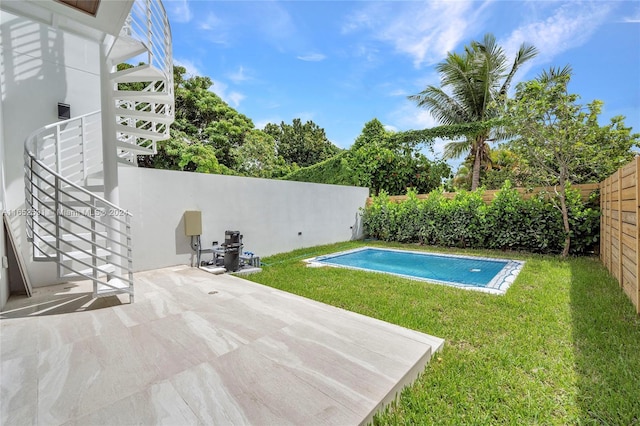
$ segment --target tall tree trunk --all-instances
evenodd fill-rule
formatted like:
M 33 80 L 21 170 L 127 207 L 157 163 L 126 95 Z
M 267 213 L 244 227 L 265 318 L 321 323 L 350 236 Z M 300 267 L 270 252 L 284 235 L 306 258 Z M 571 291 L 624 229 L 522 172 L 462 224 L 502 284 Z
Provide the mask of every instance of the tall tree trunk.
M 475 152 L 474 155 L 474 160 L 472 173 L 471 192 L 477 189 L 479 185 L 480 173 L 481 163 L 482 145 L 482 141 L 476 140 L 474 147 Z
M 563 257 L 567 257 L 569 253 L 571 240 L 570 235 L 570 228 L 568 212 L 568 208 L 566 202 L 566 184 L 564 179 L 560 179 L 561 189 L 559 195 L 563 222 L 565 234 L 565 241 L 564 248 L 562 254 Z

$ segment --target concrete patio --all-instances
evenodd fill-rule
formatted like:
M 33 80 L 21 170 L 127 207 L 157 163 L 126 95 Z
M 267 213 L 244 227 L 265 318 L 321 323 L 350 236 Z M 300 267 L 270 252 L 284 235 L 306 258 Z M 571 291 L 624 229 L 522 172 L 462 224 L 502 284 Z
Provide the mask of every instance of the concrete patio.
M 234 277 L 213 275 L 197 269 L 180 266 L 136 274 L 136 303 L 128 304 L 125 298 L 92 299 L 89 283 L 76 283 L 38 289 L 33 298 L 13 297 L 2 312 L 0 323 L 0 372 L 1 392 L 0 425 L 27 424 L 162 424 L 353 425 L 366 423 L 407 384 L 412 382 L 423 370 L 434 352 L 442 348 L 443 340 Z

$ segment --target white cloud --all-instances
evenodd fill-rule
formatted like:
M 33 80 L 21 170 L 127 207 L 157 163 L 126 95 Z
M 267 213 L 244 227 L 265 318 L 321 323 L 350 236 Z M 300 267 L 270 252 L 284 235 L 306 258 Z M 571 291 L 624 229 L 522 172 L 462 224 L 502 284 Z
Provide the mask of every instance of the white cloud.
M 297 56 L 297 59 L 304 61 L 315 62 L 323 61 L 327 57 L 323 54 L 319 53 L 311 53 L 305 55 Z
M 202 21 L 198 24 L 199 29 L 209 31 L 218 29 L 218 27 L 222 24 L 222 20 L 212 13 L 209 13 L 204 21 Z
M 245 99 L 246 96 L 236 91 L 229 91 L 228 85 L 224 83 L 217 80 L 213 80 L 213 85 L 210 90 L 219 96 L 223 100 L 236 109 L 240 105 L 241 101 Z
M 228 74 L 228 78 L 234 82 L 235 83 L 240 83 L 244 81 L 250 80 L 250 77 L 245 74 L 245 70 L 243 66 L 240 66 L 238 70 L 235 72 Z
M 414 66 L 419 67 L 424 64 L 428 65 L 438 62 L 450 51 L 454 50 L 457 45 L 476 29 L 478 21 L 489 1 L 485 1 L 481 3 L 474 1 L 463 1 L 443 2 L 434 2 L 378 3 L 370 4 L 350 17 L 342 27 L 344 34 L 360 30 L 369 30 L 371 38 L 392 44 L 398 52 L 407 55 L 413 59 Z
M 572 2 L 567 4 L 563 4 L 554 10 L 552 14 L 545 19 L 528 23 L 514 30 L 506 40 L 500 43 L 504 48 L 509 58 L 513 57 L 521 43 L 525 42 L 534 46 L 538 49 L 539 55 L 533 60 L 524 65 L 518 74 L 521 78 L 536 63 L 546 63 L 567 50 L 578 47 L 586 43 L 601 25 L 605 23 L 612 6 L 608 2 L 586 3 Z M 556 64 L 561 67 L 566 64 Z
M 390 117 L 393 121 L 395 126 L 403 130 L 432 128 L 440 124 L 435 120 L 427 109 L 417 107 L 416 105 L 407 100 L 404 102 L 390 114 Z
M 187 23 L 191 21 L 192 15 L 188 1 L 189 0 L 174 0 L 164 3 L 167 7 L 170 17 L 171 22 L 183 23 Z
M 409 130 L 418 130 L 430 128 L 440 125 L 432 116 L 428 110 L 418 107 L 409 101 L 406 101 L 401 104 L 393 111 L 389 114 L 389 120 L 394 124 L 386 124 L 384 128 L 391 127 L 404 131 Z M 442 158 L 444 151 L 444 147 L 448 141 L 440 139 L 435 139 L 433 143 L 430 147 L 433 151 L 433 155 L 428 154 L 429 149 L 422 151 L 431 159 L 435 154 L 435 158 Z M 450 165 L 456 163 L 449 161 Z
M 360 43 L 354 47 L 353 52 L 354 55 L 360 58 L 363 58 L 366 62 L 371 63 L 376 62 L 379 57 L 380 50 L 373 46 L 366 44 Z
M 191 60 L 185 59 L 181 59 L 175 58 L 174 60 L 174 64 L 180 66 L 184 67 L 186 69 L 187 79 L 188 77 L 197 76 L 203 76 L 203 75 L 198 68 Z
M 640 23 L 640 7 L 636 7 L 636 8 L 635 12 L 633 12 L 628 16 L 623 18 L 621 22 L 626 23 Z
M 201 35 L 202 39 L 215 44 L 228 45 L 230 38 L 230 23 L 210 12 L 196 27 L 204 33 Z
M 247 97 L 246 96 L 238 92 L 233 91 L 228 94 L 229 103 L 231 103 L 234 107 L 238 107 L 241 101 L 245 99 Z
M 395 97 L 402 96 L 406 96 L 410 94 L 405 90 L 403 89 L 394 89 L 396 90 L 392 90 L 389 94 L 389 96 Z

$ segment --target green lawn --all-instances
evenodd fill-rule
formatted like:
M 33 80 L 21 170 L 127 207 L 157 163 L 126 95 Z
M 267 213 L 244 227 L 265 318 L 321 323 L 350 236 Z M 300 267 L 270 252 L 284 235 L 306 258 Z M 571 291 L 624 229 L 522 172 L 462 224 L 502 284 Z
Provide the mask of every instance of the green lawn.
M 557 257 L 486 251 L 464 251 L 464 253 L 525 260 L 527 264 L 504 297 L 377 274 L 334 268 L 306 268 L 300 259 L 365 245 L 359 241 L 296 251 L 263 259 L 266 265 L 263 272 L 248 276 L 250 280 L 443 338 L 446 342 L 443 351 L 436 354 L 420 378 L 403 392 L 398 402 L 376 417 L 375 424 L 606 424 L 624 425 L 640 424 L 640 321 L 632 305 L 614 280 L 596 258 L 574 258 L 563 260 Z M 384 244 L 384 246 L 417 249 L 414 245 Z

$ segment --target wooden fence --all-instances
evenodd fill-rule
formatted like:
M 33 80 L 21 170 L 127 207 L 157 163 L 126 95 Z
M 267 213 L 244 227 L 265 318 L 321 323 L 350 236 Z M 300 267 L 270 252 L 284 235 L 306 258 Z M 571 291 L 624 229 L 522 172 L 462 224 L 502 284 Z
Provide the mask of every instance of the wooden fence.
M 600 254 L 601 261 L 618 281 L 621 287 L 635 306 L 637 313 L 640 314 L 640 274 L 638 270 L 640 263 L 640 238 L 638 222 L 640 215 L 640 157 L 636 157 L 633 161 L 620 169 L 600 184 L 601 223 Z
M 535 188 L 514 188 L 526 199 L 541 192 L 554 193 L 556 188 L 552 187 L 537 187 Z M 588 200 L 592 193 L 600 188 L 600 184 L 596 183 L 588 184 L 575 185 L 574 188 L 579 190 L 583 200 Z M 482 196 L 484 202 L 488 204 L 492 202 L 499 190 L 485 190 Z M 407 199 L 407 195 L 389 196 L 392 202 L 400 203 Z M 454 198 L 456 194 L 455 192 L 451 193 L 448 192 L 443 194 L 443 196 L 450 199 Z M 429 194 L 420 194 L 416 196 L 419 199 L 424 199 L 428 198 Z M 367 206 L 371 205 L 372 201 L 372 198 L 367 198 Z

